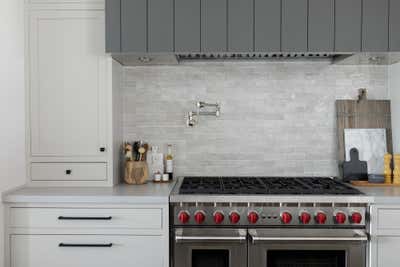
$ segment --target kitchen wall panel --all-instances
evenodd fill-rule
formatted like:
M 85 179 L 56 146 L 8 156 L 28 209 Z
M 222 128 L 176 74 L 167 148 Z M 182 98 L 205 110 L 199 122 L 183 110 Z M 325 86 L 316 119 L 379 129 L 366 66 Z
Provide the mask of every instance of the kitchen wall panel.
M 224 63 L 218 62 L 185 62 L 177 66 L 132 67 L 124 69 L 123 78 L 124 114 L 123 123 L 125 140 L 143 139 L 166 150 L 166 143 L 173 143 L 177 175 L 337 175 L 335 99 L 356 98 L 358 88 L 368 88 L 370 99 L 388 99 L 387 66 L 341 66 L 323 62 L 306 61 L 297 63 L 247 62 Z M 199 100 L 214 102 L 218 101 L 223 105 L 221 118 L 201 117 L 199 125 L 193 128 L 185 127 L 185 116 L 188 111 L 195 109 L 195 103 Z

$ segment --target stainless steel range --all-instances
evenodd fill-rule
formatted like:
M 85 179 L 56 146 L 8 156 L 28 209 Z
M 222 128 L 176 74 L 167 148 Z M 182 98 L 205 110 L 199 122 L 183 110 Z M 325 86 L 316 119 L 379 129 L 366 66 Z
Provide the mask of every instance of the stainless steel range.
M 355 189 L 331 178 L 314 177 L 186 177 L 179 180 L 170 197 L 171 207 L 172 243 L 173 267 L 246 267 L 255 267 L 266 266 L 270 267 L 293 266 L 366 267 L 366 248 L 368 237 L 366 229 L 368 214 L 367 209 L 371 199 Z

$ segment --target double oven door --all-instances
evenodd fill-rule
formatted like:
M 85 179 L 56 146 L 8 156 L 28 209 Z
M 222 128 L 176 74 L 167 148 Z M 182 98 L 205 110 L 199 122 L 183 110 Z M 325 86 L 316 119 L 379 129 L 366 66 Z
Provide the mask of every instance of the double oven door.
M 351 229 L 255 229 L 221 229 L 199 228 L 179 228 L 175 230 L 173 252 L 173 267 L 366 267 L 366 249 L 368 238 L 364 231 Z
M 247 229 L 221 229 L 199 228 L 181 228 L 175 230 L 175 242 L 173 254 L 174 267 L 243 267 L 247 266 Z
M 249 229 L 248 256 L 249 267 L 353 267 L 366 267 L 366 255 L 367 235 L 362 231 L 345 229 Z

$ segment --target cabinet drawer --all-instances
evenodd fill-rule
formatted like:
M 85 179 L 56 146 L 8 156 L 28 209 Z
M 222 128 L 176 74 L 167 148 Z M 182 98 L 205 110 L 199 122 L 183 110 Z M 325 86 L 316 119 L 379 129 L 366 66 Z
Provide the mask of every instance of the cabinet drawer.
M 377 213 L 378 220 L 377 222 L 378 230 L 392 229 L 396 229 L 400 230 L 400 209 L 389 209 L 383 208 L 385 209 L 378 209 L 378 215 Z
M 75 235 L 11 235 L 11 267 L 68 267 L 72 266 L 77 267 L 85 267 L 89 266 L 104 267 L 116 266 L 121 267 L 129 267 L 134 266 L 147 267 L 164 266 L 166 265 L 163 251 L 167 249 L 162 241 L 162 237 L 152 236 L 117 236 Z
M 32 181 L 103 181 L 107 180 L 107 163 L 32 163 L 31 170 L 31 175 Z
M 105 228 L 112 229 L 117 228 L 122 229 L 162 229 L 162 209 L 155 208 L 143 209 L 96 209 L 74 208 L 10 208 L 10 226 L 20 228 L 55 228 L 82 229 Z

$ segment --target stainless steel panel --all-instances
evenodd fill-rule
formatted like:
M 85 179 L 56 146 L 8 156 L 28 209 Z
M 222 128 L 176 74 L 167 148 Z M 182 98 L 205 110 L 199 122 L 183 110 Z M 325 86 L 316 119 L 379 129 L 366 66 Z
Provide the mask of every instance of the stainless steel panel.
M 241 238 L 246 237 L 247 231 L 243 229 L 211 229 L 177 228 L 174 233 L 174 238 L 176 241 L 176 237 L 191 237 L 191 240 L 187 239 L 186 242 L 175 242 L 173 249 L 174 253 L 173 258 L 173 267 L 192 267 L 192 255 L 197 250 L 207 250 L 214 251 L 219 250 L 228 251 L 230 267 L 242 267 L 247 266 L 247 242 L 238 242 L 237 238 Z M 207 240 L 212 236 L 214 240 Z M 233 239 L 235 240 L 229 240 L 229 238 Z
M 366 249 L 367 245 L 365 232 L 361 231 L 332 229 L 309 229 L 305 230 L 299 229 L 249 229 L 250 236 L 257 237 L 259 242 L 249 242 L 248 249 L 249 267 L 267 266 L 268 256 L 268 251 L 275 251 L 279 250 L 286 251 L 294 250 L 309 251 L 344 251 L 346 259 L 346 267 L 366 267 Z M 325 240 L 314 240 L 319 236 L 325 237 Z M 278 240 L 279 236 L 283 236 L 282 240 Z M 294 240 L 295 236 L 299 238 L 298 240 Z M 302 236 L 303 240 L 299 240 Z M 271 238 L 276 237 L 276 239 Z M 266 240 L 261 240 L 263 238 Z
M 184 225 L 201 226 L 209 225 L 220 226 L 245 226 L 250 225 L 248 221 L 247 216 L 250 211 L 256 211 L 259 215 L 259 219 L 257 223 L 251 225 L 258 226 L 298 226 L 298 225 L 306 227 L 324 227 L 331 226 L 362 227 L 366 225 L 365 215 L 366 211 L 366 207 L 285 207 L 255 206 L 246 207 L 248 206 L 215 206 L 176 205 L 173 210 L 174 222 L 173 220 L 174 225 L 182 225 L 178 218 L 178 214 L 182 211 L 187 211 L 190 215 L 190 221 Z M 344 212 L 345 214 L 349 215 L 353 212 L 358 212 L 364 216 L 360 224 L 351 224 L 348 217 L 344 224 L 339 225 L 335 223 L 333 216 L 338 211 Z M 322 225 L 316 224 L 312 217 L 309 224 L 305 225 L 300 224 L 298 216 L 304 211 L 307 211 L 313 217 L 318 212 L 323 211 L 327 216 L 326 223 Z M 204 212 L 206 217 L 204 222 L 200 225 L 194 221 L 194 213 L 200 210 Z M 233 210 L 241 215 L 240 221 L 236 225 L 232 225 L 229 220 L 229 215 Z M 213 214 L 217 211 L 222 212 L 225 217 L 223 222 L 217 225 L 213 219 Z M 292 216 L 292 221 L 288 224 L 282 223 L 280 216 L 282 212 L 289 212 Z

